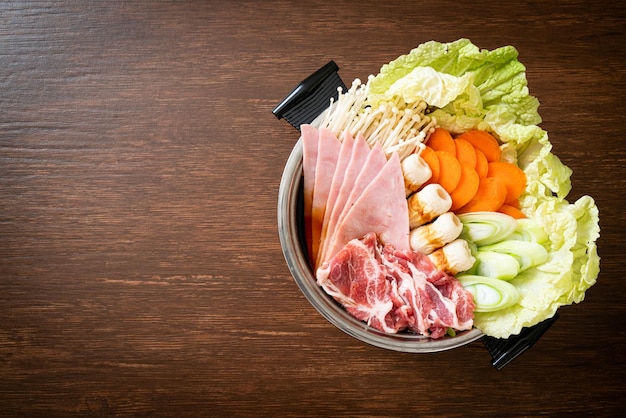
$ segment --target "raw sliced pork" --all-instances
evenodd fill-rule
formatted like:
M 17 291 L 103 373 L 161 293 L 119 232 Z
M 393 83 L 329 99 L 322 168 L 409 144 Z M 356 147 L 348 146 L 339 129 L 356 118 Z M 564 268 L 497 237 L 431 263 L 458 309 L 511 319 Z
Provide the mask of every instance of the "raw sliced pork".
M 375 233 L 368 233 L 361 239 L 352 239 L 333 257 L 316 271 L 317 283 L 352 315 L 374 328 L 387 333 L 396 333 L 403 330 L 407 330 L 436 339 L 444 336 L 448 328 L 461 331 L 472 329 L 474 304 L 472 297 L 455 278 L 437 270 L 427 257 L 410 250 L 399 250 L 389 244 L 383 245 L 377 239 Z
M 377 244 L 376 236 L 372 233 L 368 235 L 362 240 L 353 240 L 328 263 L 317 271 L 318 284 L 353 316 L 358 319 L 367 322 L 370 326 L 387 333 L 396 333 L 406 326 L 406 320 L 400 308 L 405 304 L 394 287 L 395 283 L 387 279 L 386 267 L 382 264 L 380 248 Z

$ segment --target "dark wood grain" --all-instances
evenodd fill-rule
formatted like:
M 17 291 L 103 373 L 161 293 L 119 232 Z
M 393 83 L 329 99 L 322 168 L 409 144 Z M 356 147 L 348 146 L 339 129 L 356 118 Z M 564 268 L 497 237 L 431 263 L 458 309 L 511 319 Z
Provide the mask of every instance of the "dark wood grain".
M 624 207 L 626 104 L 625 6 L 620 2 L 542 1 L 481 2 L 394 2 L 188 1 L 184 2 L 14 1 L 0 3 L 0 416 L 457 416 L 620 415 L 624 390 L 624 282 L 622 261 L 626 243 Z M 276 203 L 282 168 L 298 136 L 290 126 L 271 115 L 271 110 L 300 80 L 330 59 L 338 61 L 344 81 L 377 72 L 381 65 L 428 40 L 450 41 L 464 36 L 483 48 L 515 45 L 526 68 L 531 92 L 542 102 L 540 111 L 557 155 L 574 170 L 571 199 L 592 194 L 600 208 L 602 233 L 598 246 L 602 260 L 600 277 L 582 304 L 561 309 L 561 318 L 533 348 L 501 371 L 495 371 L 481 342 L 439 354 L 419 355 L 393 352 L 364 345 L 334 328 L 313 309 L 295 285 L 284 262 L 277 233 Z

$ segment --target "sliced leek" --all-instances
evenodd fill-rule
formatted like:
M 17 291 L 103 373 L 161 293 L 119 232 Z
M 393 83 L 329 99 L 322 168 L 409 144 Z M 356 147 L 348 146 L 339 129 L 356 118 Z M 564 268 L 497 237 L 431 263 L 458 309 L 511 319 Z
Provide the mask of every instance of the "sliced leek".
M 517 222 L 513 217 L 499 212 L 471 212 L 458 215 L 459 219 L 463 224 L 463 231 L 460 237 L 474 243 L 479 247 L 485 245 L 494 244 L 507 238 L 517 228 Z
M 520 295 L 516 287 L 506 281 L 495 279 L 488 277 L 476 275 L 459 275 L 457 278 L 463 287 L 472 294 L 475 305 L 475 312 L 491 312 L 503 309 L 511 306 L 518 302 Z
M 476 263 L 473 272 L 477 275 L 490 277 L 495 279 L 504 280 L 510 280 L 517 276 L 520 270 L 520 265 L 516 258 L 508 254 L 491 251 L 486 251 L 480 250 L 475 253 Z
M 494 244 L 480 247 L 479 251 L 491 251 L 504 254 L 507 254 L 515 258 L 519 264 L 520 272 L 532 267 L 542 264 L 548 260 L 548 252 L 542 245 L 534 242 L 518 240 L 505 240 Z

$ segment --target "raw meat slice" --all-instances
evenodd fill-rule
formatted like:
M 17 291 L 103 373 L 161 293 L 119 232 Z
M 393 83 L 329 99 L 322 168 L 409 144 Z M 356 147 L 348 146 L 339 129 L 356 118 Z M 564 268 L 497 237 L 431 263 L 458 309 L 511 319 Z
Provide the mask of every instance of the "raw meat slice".
M 316 272 L 317 283 L 331 296 L 345 307 L 350 314 L 376 329 L 389 333 L 395 333 L 407 329 L 419 334 L 435 339 L 443 337 L 449 328 L 460 330 L 469 330 L 473 325 L 473 316 L 474 304 L 471 294 L 465 290 L 455 278 L 437 270 L 427 257 L 411 250 L 399 250 L 388 244 L 381 244 L 374 233 L 368 233 L 361 239 L 352 239 L 342 249 Z
M 417 269 L 411 268 L 410 264 L 401 258 L 399 259 L 394 252 L 390 251 L 390 247 L 384 247 L 382 261 L 388 272 L 396 281 L 399 295 L 405 300 L 407 306 L 411 307 L 407 320 L 406 327 L 421 335 L 430 335 L 428 330 L 430 326 L 424 312 L 429 312 L 432 308 L 432 301 L 425 291 L 427 284 L 425 273 Z
M 316 168 L 319 138 L 318 130 L 311 125 L 304 123 L 301 127 L 301 136 L 303 151 L 303 172 L 304 182 L 303 187 L 304 209 L 305 238 L 310 258 L 312 248 L 311 243 L 312 233 L 311 216 L 315 178 L 315 172 Z
M 382 155 L 378 153 L 373 154 L 363 136 L 359 134 L 353 144 L 352 153 L 349 163 L 345 171 L 342 184 L 332 205 L 332 209 L 327 208 L 325 216 L 318 258 L 316 265 L 321 265 L 321 263 L 327 259 L 326 252 L 329 238 L 333 233 L 338 221 L 340 215 L 352 191 L 358 191 L 360 183 L 356 181 L 362 170 L 367 170 L 372 173 L 371 180 L 375 175 L 384 165 L 386 158 L 381 150 Z M 360 190 L 364 189 L 367 184 L 362 184 Z M 375 158 L 376 154 L 380 158 Z
M 401 327 L 394 319 L 393 311 L 395 310 L 398 299 L 394 295 L 393 283 L 386 279 L 386 273 L 380 261 L 375 234 L 370 234 L 362 240 L 354 240 L 349 243 L 333 258 L 333 262 L 318 270 L 317 274 L 318 284 L 323 287 L 326 292 L 337 300 L 354 317 L 365 322 L 374 328 L 389 333 L 397 333 Z
M 333 133 L 328 129 L 322 128 L 319 132 L 318 150 L 317 157 L 311 214 L 311 261 L 316 260 L 318 248 L 320 243 L 321 229 L 329 193 L 338 158 L 339 151 L 341 143 Z
M 472 297 L 454 277 L 438 270 L 427 257 L 414 251 L 405 251 L 397 250 L 389 246 L 385 246 L 382 258 L 390 273 L 405 280 L 407 275 L 413 278 L 413 286 L 409 283 L 403 283 L 399 286 L 401 295 L 414 307 L 415 315 L 415 322 L 408 325 L 409 328 L 418 333 L 431 336 L 431 338 L 439 338 L 444 335 L 449 327 L 458 330 L 472 329 L 473 321 L 473 315 L 474 305 Z
M 456 307 L 456 316 L 457 324 L 453 327 L 456 329 L 470 329 L 473 324 L 473 313 L 475 309 L 475 305 L 473 298 L 469 292 L 465 290 L 458 280 L 451 276 L 445 274 L 441 274 L 440 278 L 430 278 L 431 282 L 439 289 L 443 296 L 451 300 Z
M 328 248 L 327 257 L 331 257 L 352 239 L 361 237 L 370 232 L 374 232 L 383 243 L 392 244 L 396 249 L 409 250 L 409 234 L 408 207 L 404 192 L 404 181 L 398 155 L 394 153 L 374 179 L 366 187 L 351 207 L 346 207 L 347 212 L 335 229 Z

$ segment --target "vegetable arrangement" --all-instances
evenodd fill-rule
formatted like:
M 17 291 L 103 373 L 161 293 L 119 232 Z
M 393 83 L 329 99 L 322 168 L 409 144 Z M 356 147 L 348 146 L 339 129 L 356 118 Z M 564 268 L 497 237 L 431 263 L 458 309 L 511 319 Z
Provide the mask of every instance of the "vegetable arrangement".
M 571 170 L 553 154 L 547 132 L 539 127 L 538 100 L 529 94 L 524 67 L 518 60 L 515 48 L 508 46 L 489 51 L 481 50 L 465 38 L 449 43 L 428 42 L 382 66 L 379 75 L 369 77 L 364 84 L 358 79 L 312 124 L 329 129 L 337 136 L 363 134 L 370 144 L 379 143 L 387 155 L 399 154 L 404 175 L 411 230 L 411 247 L 419 249 L 435 261 L 438 253 L 447 252 L 447 258 L 462 260 L 457 265 L 444 265 L 474 296 L 476 303 L 474 325 L 487 335 L 505 338 L 554 315 L 558 307 L 582 301 L 586 290 L 595 283 L 600 270 L 596 244 L 600 231 L 598 210 L 591 196 L 583 196 L 573 203 L 565 200 L 571 188 Z
M 428 181 L 440 184 L 450 194 L 452 201 L 451 210 L 457 213 L 484 211 L 504 212 L 516 218 L 526 217 L 518 208 L 519 204 L 518 200 L 526 186 L 526 175 L 516 164 L 501 160 L 501 149 L 497 139 L 487 132 L 476 130 L 469 131 L 454 138 L 448 131 L 437 127 L 429 137 L 421 153 L 433 174 Z
M 546 262 L 548 258 L 548 251 L 544 246 L 548 241 L 548 237 L 540 226 L 530 219 L 524 218 L 517 220 L 505 214 L 489 212 L 474 212 L 458 216 L 463 224 L 462 238 L 472 242 L 475 247 L 473 252 L 476 261 L 472 268 L 455 277 L 473 294 L 476 305 L 476 312 L 493 312 L 513 305 L 519 301 L 520 295 L 515 285 L 510 282 L 528 269 L 539 266 Z

